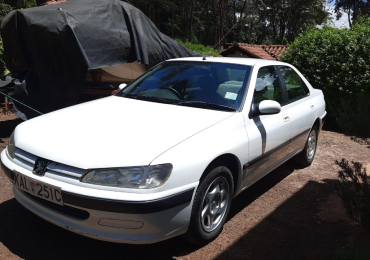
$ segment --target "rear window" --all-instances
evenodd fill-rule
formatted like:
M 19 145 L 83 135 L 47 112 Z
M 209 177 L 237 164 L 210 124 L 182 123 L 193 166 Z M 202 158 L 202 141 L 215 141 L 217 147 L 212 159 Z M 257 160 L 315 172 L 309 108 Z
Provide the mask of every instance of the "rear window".
M 309 95 L 309 89 L 301 78 L 291 67 L 285 66 L 279 66 L 281 74 L 282 74 L 286 87 L 288 95 L 289 101 L 290 102 L 296 101 Z

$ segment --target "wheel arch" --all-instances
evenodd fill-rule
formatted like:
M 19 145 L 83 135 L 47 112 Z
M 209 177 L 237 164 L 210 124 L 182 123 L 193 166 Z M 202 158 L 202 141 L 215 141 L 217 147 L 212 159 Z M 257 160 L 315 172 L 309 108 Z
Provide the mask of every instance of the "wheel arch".
M 316 125 L 318 134 L 322 131 L 321 130 L 322 123 L 320 118 L 317 118 L 314 122 L 311 128 L 311 129 L 315 127 Z
M 224 166 L 228 168 L 231 171 L 233 179 L 234 185 L 234 194 L 236 194 L 237 189 L 239 186 L 239 182 L 240 184 L 242 170 L 240 161 L 236 155 L 230 153 L 226 153 L 221 155 L 217 157 L 211 162 L 208 165 L 204 171 L 200 179 L 200 182 L 204 179 L 207 174 L 216 167 L 219 166 Z

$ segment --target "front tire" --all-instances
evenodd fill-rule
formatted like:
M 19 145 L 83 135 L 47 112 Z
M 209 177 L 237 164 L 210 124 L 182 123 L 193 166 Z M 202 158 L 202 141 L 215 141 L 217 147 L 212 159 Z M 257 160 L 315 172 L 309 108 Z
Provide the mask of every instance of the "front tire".
M 193 207 L 188 230 L 184 237 L 194 243 L 202 245 L 208 243 L 216 238 L 221 232 L 224 224 L 229 212 L 234 191 L 234 187 L 233 178 L 230 170 L 223 166 L 219 166 L 210 171 L 201 182 L 194 197 Z

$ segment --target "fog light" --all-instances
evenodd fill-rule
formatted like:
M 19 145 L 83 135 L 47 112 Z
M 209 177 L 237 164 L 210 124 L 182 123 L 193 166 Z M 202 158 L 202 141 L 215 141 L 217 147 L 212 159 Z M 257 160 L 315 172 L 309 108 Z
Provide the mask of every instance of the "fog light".
M 119 228 L 132 229 L 140 229 L 144 224 L 143 222 L 139 221 L 120 220 L 112 219 L 102 219 L 99 221 L 99 225 L 104 226 Z

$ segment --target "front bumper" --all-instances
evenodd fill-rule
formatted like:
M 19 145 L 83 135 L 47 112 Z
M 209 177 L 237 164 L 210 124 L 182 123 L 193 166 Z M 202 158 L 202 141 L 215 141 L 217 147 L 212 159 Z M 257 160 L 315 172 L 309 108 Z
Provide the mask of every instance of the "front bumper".
M 189 223 L 191 212 L 193 198 L 197 183 L 195 183 L 190 188 L 188 184 L 182 191 L 178 191 L 171 195 L 151 200 L 140 201 L 130 200 L 103 199 L 98 197 L 87 196 L 64 190 L 62 184 L 62 195 L 64 206 L 60 206 L 43 200 L 33 196 L 13 186 L 13 192 L 16 199 L 25 207 L 42 218 L 54 224 L 79 234 L 99 240 L 122 243 L 131 243 L 140 244 L 157 242 L 185 233 Z M 29 177 L 36 179 L 34 175 L 29 171 L 13 163 L 7 156 L 4 150 L 1 154 L 1 167 L 8 178 L 13 182 L 13 169 Z M 96 190 L 97 196 L 100 190 Z M 47 182 L 43 179 L 39 181 Z

